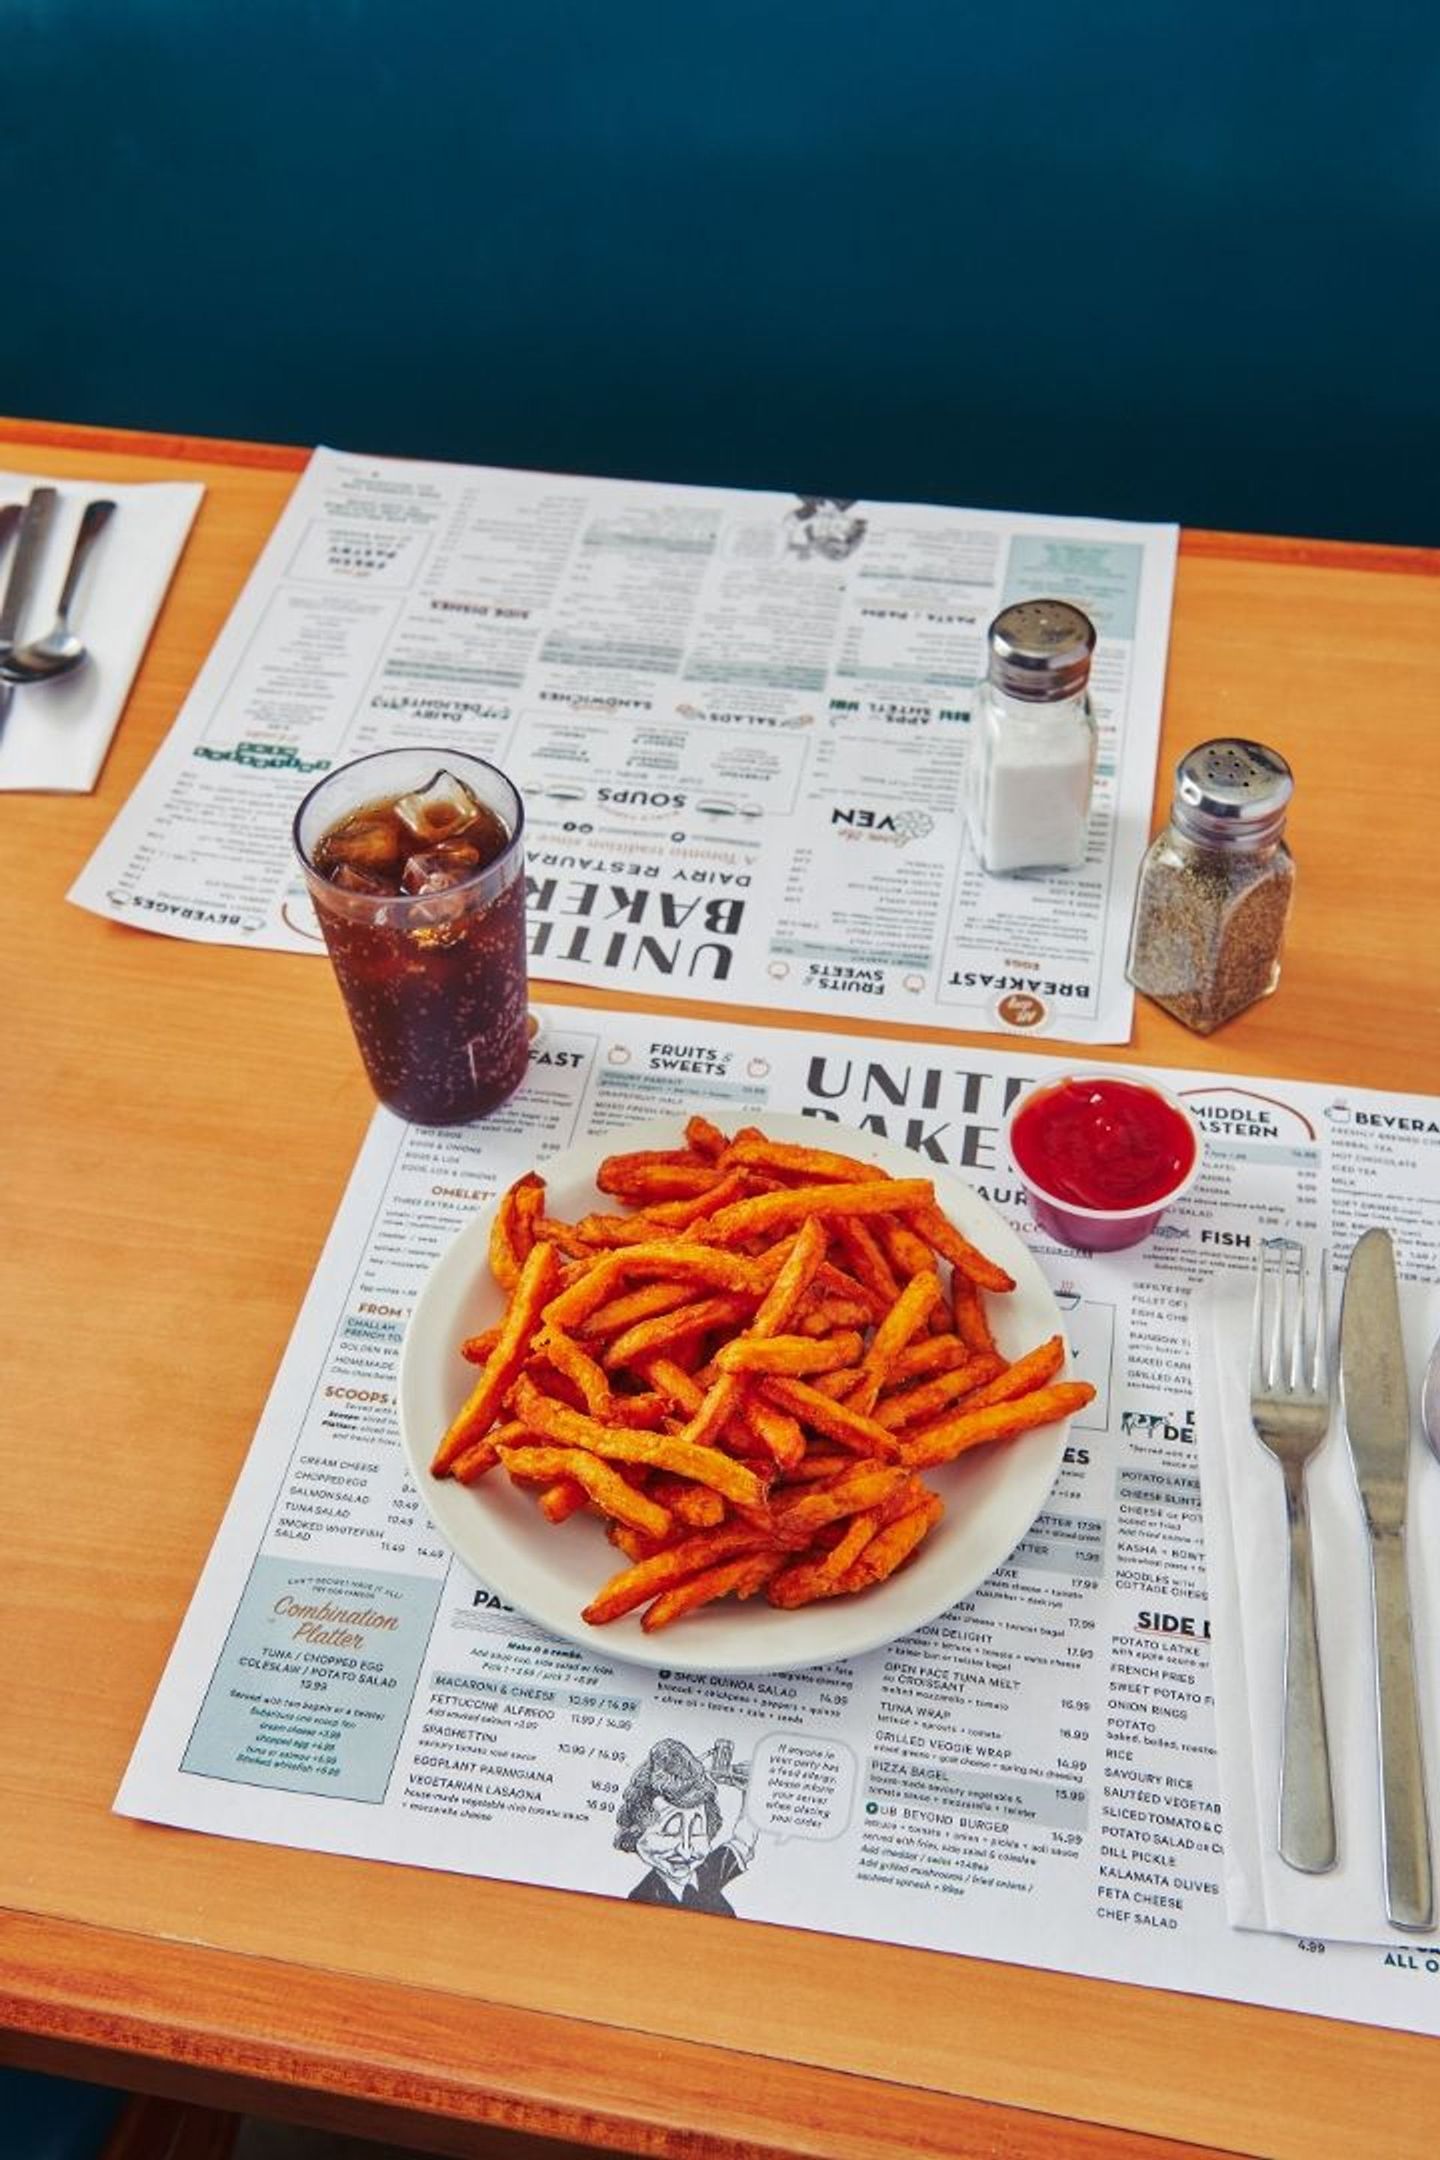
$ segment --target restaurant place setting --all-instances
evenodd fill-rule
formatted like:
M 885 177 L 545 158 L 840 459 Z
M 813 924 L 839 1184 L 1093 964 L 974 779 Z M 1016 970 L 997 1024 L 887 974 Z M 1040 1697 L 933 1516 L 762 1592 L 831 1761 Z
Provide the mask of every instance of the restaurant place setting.
M 1196 1342 L 1222 1794 L 1225 1808 L 1227 1906 L 1236 1925 L 1314 1939 L 1390 1945 L 1389 1954 L 1417 1970 L 1437 1970 L 1433 1810 L 1439 1789 L 1433 1706 L 1440 1697 L 1440 1615 L 1433 1572 L 1424 1562 L 1440 1533 L 1440 1471 L 1420 1415 L 1428 1362 L 1440 1331 L 1440 1291 L 1429 1281 L 1394 1280 L 1395 1262 L 1406 1260 L 1407 1224 L 1392 1233 L 1379 1224 L 1362 1231 L 1326 1305 L 1338 1316 L 1324 1331 L 1327 1370 L 1320 1437 L 1304 1469 L 1315 1643 L 1314 1665 L 1300 1676 L 1315 1703 L 1306 1725 L 1287 1742 L 1287 1645 L 1305 1624 L 1288 1616 L 1286 1509 L 1280 1474 L 1255 1441 L 1249 1403 L 1253 1285 L 1229 1276 L 1196 1299 Z M 1367 1522 L 1379 1521 L 1382 1556 L 1377 1580 Z M 1368 1451 L 1390 1447 L 1379 1487 Z M 1326 1266 L 1319 1249 L 1309 1255 L 1312 1272 Z M 1379 1298 L 1382 1314 L 1372 1321 L 1367 1301 Z M 1387 1298 L 1399 1328 L 1383 1318 Z M 1385 1574 L 1386 1546 L 1397 1574 Z
M 154 932 L 324 956 L 377 1107 L 115 1805 L 154 1822 L 1431 2031 L 1440 2021 L 1392 1943 L 1428 1934 L 1434 1914 L 1385 1921 L 1398 1815 L 1363 1735 L 1366 1617 L 1335 1556 L 1365 1564 L 1333 1437 L 1306 1460 L 1318 1656 L 1291 1655 L 1295 1706 L 1325 1697 L 1338 1857 L 1328 1870 L 1292 1771 L 1282 1835 L 1277 1794 L 1289 1580 L 1309 1582 L 1256 1421 L 1278 1430 L 1279 1361 L 1255 1380 L 1248 1312 L 1261 1253 L 1302 1240 L 1350 1267 L 1382 1220 L 1397 1223 L 1409 1354 L 1440 1315 L 1409 1303 L 1440 1271 L 1440 1177 L 1426 1097 L 1093 1058 L 1129 1035 L 1137 994 L 1207 1037 L 1276 992 L 1295 881 L 1286 828 L 1298 777 L 1270 744 L 1215 732 L 1167 774 L 1168 816 L 1148 842 L 1175 543 L 1173 528 L 512 474 L 316 452 L 150 770 L 71 891 L 80 907 Z M 1320 1428 L 1340 1353 L 1330 1351 L 1283 1405 Z M 112 523 L 72 597 L 89 627 Z M 739 1023 L 734 1003 L 808 1016 L 805 1031 Z M 1416 1588 L 1416 1658 L 1428 1674 L 1432 1619 Z M 546 978 L 581 986 L 588 1003 L 546 1006 Z

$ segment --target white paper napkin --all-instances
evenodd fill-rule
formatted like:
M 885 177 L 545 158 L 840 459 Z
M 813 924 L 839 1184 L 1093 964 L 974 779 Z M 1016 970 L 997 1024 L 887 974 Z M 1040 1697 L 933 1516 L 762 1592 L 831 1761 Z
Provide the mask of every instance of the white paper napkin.
M 16 640 L 38 637 L 51 626 L 83 508 L 92 498 L 114 499 L 117 510 L 91 552 L 71 614 L 72 626 L 88 645 L 90 658 L 64 679 L 14 690 L 0 737 L 0 789 L 87 792 L 94 787 L 204 489 L 195 483 L 114 484 L 108 481 L 52 480 L 37 474 L 0 472 L 0 503 L 25 502 L 36 485 L 54 484 L 59 494 L 38 582 Z M 14 541 L 0 559 L 0 588 L 14 560 Z
M 1198 1418 L 1229 1918 L 1237 1926 L 1325 1939 L 1392 1945 L 1418 1955 L 1440 1954 L 1440 1930 L 1423 1936 L 1392 1930 L 1385 1919 L 1368 1544 L 1338 1399 L 1329 1436 L 1307 1471 L 1314 1552 L 1319 1643 L 1336 1808 L 1339 1861 L 1325 1876 L 1290 1869 L 1276 1851 L 1283 1681 L 1287 1537 L 1281 1471 L 1255 1439 L 1247 1411 L 1252 1283 L 1229 1276 L 1198 1294 L 1193 1308 Z M 1407 1539 L 1417 1677 L 1437 1885 L 1440 1880 L 1440 1468 L 1420 1434 L 1418 1408 L 1421 1377 L 1440 1326 L 1440 1288 L 1401 1283 L 1401 1309 L 1414 1412 Z

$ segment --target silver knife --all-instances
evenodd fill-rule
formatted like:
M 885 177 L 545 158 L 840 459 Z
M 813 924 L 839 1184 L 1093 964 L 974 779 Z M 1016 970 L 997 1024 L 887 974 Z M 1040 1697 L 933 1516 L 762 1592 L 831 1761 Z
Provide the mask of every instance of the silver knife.
M 49 528 L 55 514 L 58 497 L 55 487 L 43 486 L 33 490 L 21 518 L 14 558 L 0 607 L 0 658 L 8 654 L 13 646 L 40 569 Z
M 1340 1324 L 1341 1391 L 1347 1435 L 1370 1541 L 1381 1782 L 1382 1838 L 1387 1916 L 1396 1928 L 1421 1932 L 1435 1926 L 1435 1911 L 1407 1579 L 1405 1534 L 1411 1430 L 1411 1413 L 1393 1248 L 1388 1231 L 1374 1227 L 1359 1237 L 1349 1261 Z

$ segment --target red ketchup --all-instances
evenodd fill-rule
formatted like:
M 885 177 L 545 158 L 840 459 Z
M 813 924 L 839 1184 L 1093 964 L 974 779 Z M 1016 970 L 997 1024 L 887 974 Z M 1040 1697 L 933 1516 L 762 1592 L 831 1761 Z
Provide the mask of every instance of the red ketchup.
M 1009 1131 L 1012 1155 L 1029 1189 L 1032 1210 L 1041 1224 L 1071 1245 L 1107 1251 L 1137 1242 L 1153 1229 L 1163 1209 L 1189 1182 L 1198 1165 L 1199 1145 L 1194 1123 L 1168 1095 L 1145 1083 L 1106 1076 L 1079 1076 L 1037 1088 L 1016 1104 Z

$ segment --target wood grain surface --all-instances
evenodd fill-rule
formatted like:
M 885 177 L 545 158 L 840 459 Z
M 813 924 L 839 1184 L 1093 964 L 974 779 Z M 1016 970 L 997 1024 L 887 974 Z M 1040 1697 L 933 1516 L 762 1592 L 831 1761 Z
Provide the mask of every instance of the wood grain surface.
M 1428 2156 L 1440 2107 L 1440 2050 L 1426 2038 L 765 1925 L 719 1931 L 703 1916 L 182 1833 L 115 1817 L 111 1801 L 243 1458 L 372 1110 L 329 971 L 312 958 L 199 946 L 107 923 L 68 904 L 65 894 L 170 726 L 305 458 L 302 451 L 0 421 L 0 467 L 96 479 L 199 478 L 207 495 L 99 785 L 89 797 L 0 797 L 13 863 L 3 887 L 5 1228 L 1 1306 L 8 1542 L 0 1593 L 6 1673 L 0 1766 L 0 2053 L 9 2059 L 408 2140 L 438 2152 L 481 2152 L 478 2126 L 690 2160 L 797 2154 L 868 2160 L 947 2153 L 1164 2160 L 1184 2149 L 1322 2160 L 1363 2151 Z M 1431 744 L 1433 652 L 1440 647 L 1440 558 L 1426 553 L 1187 533 L 1182 545 L 1157 798 L 1181 750 L 1213 733 L 1260 735 L 1293 761 L 1298 892 L 1280 993 L 1208 1042 L 1141 1002 L 1133 1044 L 1114 1058 L 1407 1089 L 1440 1090 L 1439 763 Z M 614 997 L 615 1005 L 705 1014 L 687 1001 Z M 809 1020 L 735 1008 L 754 1024 L 808 1027 Z M 540 984 L 551 1003 L 585 1005 L 587 992 Z M 926 1035 L 884 1020 L 873 1033 Z

